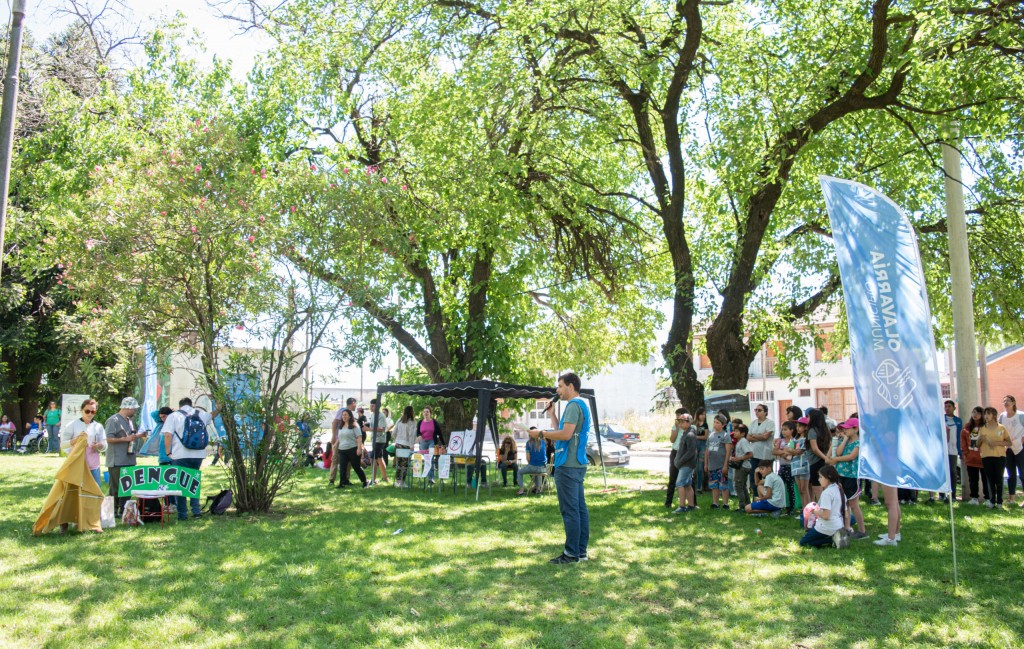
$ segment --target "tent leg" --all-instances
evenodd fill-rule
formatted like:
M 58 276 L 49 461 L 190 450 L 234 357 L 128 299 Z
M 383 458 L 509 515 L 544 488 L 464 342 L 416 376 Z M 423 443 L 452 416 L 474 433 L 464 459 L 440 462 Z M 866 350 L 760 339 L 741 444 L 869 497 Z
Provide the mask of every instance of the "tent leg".
M 591 407 L 592 423 L 592 427 L 597 439 L 604 482 L 604 487 L 606 491 L 608 490 L 607 471 L 604 461 L 603 450 L 600 432 L 598 416 L 596 406 L 596 397 L 589 397 L 588 401 Z
M 476 491 L 476 500 L 479 501 L 479 490 L 481 481 L 482 455 L 482 450 L 483 440 L 489 418 L 491 391 L 482 389 L 478 393 L 477 433 L 475 443 L 475 465 Z

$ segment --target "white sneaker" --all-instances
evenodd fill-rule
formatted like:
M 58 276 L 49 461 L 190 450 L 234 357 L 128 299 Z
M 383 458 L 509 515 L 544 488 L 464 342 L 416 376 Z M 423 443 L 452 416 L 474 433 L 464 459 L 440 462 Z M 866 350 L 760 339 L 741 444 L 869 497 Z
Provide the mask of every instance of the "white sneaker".
M 979 505 L 979 503 L 978 499 L 974 498 L 973 498 L 968 501 L 968 504 L 973 505 Z
M 883 534 L 878 535 L 878 539 L 888 539 L 888 535 L 887 533 L 883 533 Z M 901 533 L 898 532 L 895 536 L 895 541 L 901 541 Z
M 994 508 L 994 504 L 989 500 L 986 500 L 984 503 L 985 507 L 990 508 L 990 509 Z
M 887 537 L 879 539 L 875 541 L 874 540 L 874 544 L 878 546 L 898 546 L 898 539 L 891 539 Z

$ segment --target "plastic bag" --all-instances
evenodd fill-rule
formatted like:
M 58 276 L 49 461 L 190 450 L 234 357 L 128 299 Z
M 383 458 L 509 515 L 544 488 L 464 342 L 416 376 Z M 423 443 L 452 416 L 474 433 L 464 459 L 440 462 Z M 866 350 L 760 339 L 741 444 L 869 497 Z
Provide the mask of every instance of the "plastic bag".
M 128 526 L 135 526 L 142 525 L 143 523 L 140 517 L 138 503 L 133 500 L 129 500 L 125 504 L 122 516 L 122 524 Z
M 105 496 L 101 505 L 101 529 L 107 529 L 115 527 L 116 523 L 114 498 L 111 496 Z

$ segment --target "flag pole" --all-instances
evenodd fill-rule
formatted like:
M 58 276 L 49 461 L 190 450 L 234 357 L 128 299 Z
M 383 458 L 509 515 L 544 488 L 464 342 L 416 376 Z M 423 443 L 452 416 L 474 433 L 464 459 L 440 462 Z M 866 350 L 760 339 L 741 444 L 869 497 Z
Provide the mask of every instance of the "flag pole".
M 953 560 L 954 590 L 954 595 L 958 589 L 958 566 L 956 550 L 956 544 L 954 518 L 953 501 L 953 492 L 951 491 L 948 498 L 949 502 L 951 533 Z
M 955 124 L 949 126 L 947 135 L 949 142 L 942 143 L 943 175 L 947 216 L 947 232 L 952 298 L 956 367 L 957 399 L 961 416 L 979 404 L 978 359 L 978 345 L 976 341 L 968 241 L 961 169 L 961 154 L 958 148 L 960 140 L 959 128 Z M 953 546 L 954 588 L 958 583 L 954 517 L 952 501 L 955 490 L 955 476 L 950 474 L 950 513 L 951 535 Z

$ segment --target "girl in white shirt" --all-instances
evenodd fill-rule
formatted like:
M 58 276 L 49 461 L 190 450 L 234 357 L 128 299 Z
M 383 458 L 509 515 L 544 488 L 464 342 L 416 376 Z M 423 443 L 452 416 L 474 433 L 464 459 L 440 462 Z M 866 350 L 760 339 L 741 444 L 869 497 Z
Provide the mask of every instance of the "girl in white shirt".
M 838 548 L 849 547 L 849 537 L 844 528 L 846 501 L 845 495 L 839 485 L 839 473 L 833 465 L 825 465 L 818 471 L 822 489 L 816 513 L 817 518 L 813 528 L 809 529 L 800 541 L 800 546 L 824 547 L 832 545 Z

